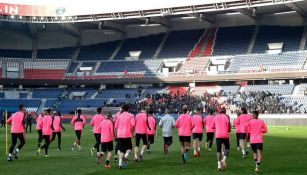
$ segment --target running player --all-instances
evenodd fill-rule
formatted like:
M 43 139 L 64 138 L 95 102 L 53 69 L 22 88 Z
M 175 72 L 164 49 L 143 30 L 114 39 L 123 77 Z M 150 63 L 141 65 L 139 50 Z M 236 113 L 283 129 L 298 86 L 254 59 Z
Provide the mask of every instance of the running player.
M 43 139 L 42 134 L 42 130 L 41 123 L 43 118 L 46 113 L 46 109 L 44 109 L 39 115 L 36 119 L 36 128 L 38 132 L 38 148 L 42 147 L 41 146 L 41 143 Z
M 106 168 L 110 168 L 110 160 L 112 156 L 113 146 L 113 139 L 115 135 L 114 130 L 114 124 L 112 120 L 112 113 L 109 112 L 106 117 L 99 125 L 97 128 L 97 131 L 100 131 L 101 137 L 101 147 L 102 151 L 98 156 L 97 163 L 100 163 L 102 160 L 103 156 L 107 153 L 106 162 L 104 166 Z
M 229 133 L 231 130 L 230 121 L 229 116 L 226 115 L 226 109 L 221 107 L 220 114 L 216 115 L 214 119 L 213 128 L 215 128 L 216 138 L 217 151 L 218 169 L 219 171 L 227 169 L 226 168 L 226 160 L 229 153 L 230 148 Z M 222 147 L 224 148 L 223 151 L 223 155 L 222 152 Z
M 52 133 L 54 129 L 53 124 L 53 119 L 51 115 L 51 109 L 47 109 L 47 113 L 42 120 L 41 124 L 42 128 L 43 140 L 44 138 L 45 144 L 38 149 L 37 152 L 38 156 L 40 153 L 41 149 L 45 149 L 45 157 L 49 157 L 48 152 L 49 147 Z
M 8 161 L 12 161 L 12 153 L 16 160 L 17 158 L 18 160 L 18 152 L 21 150 L 25 143 L 25 132 L 24 134 L 25 128 L 25 120 L 26 114 L 25 110 L 24 105 L 20 104 L 18 107 L 19 111 L 15 113 L 8 119 L 6 123 L 9 125 L 13 125 L 11 127 L 11 137 L 12 141 L 11 145 L 9 149 L 9 153 L 7 159 Z M 17 139 L 19 139 L 20 143 L 17 147 L 15 150 L 15 147 L 17 143 Z
M 193 143 L 194 153 L 194 157 L 200 157 L 200 153 L 202 140 L 203 136 L 203 127 L 204 129 L 203 117 L 201 115 L 201 108 L 197 108 L 196 110 L 196 114 L 194 116 L 193 114 L 193 119 L 195 126 L 192 131 L 193 135 Z
M 239 111 L 237 114 L 237 118 L 233 120 L 233 126 L 236 130 L 236 139 L 237 149 L 239 152 L 240 148 L 240 128 L 238 124 L 237 126 L 238 118 L 241 114 Z
M 264 121 L 258 118 L 259 114 L 259 112 L 257 111 L 253 111 L 252 116 L 253 119 L 249 121 L 249 122 L 246 127 L 247 130 L 250 131 L 250 139 L 251 147 L 253 151 L 253 156 L 256 166 L 255 171 L 256 173 L 260 173 L 260 165 L 262 160 L 263 142 L 263 138 L 262 134 L 268 132 L 266 125 Z
M 212 151 L 212 147 L 214 136 L 215 129 L 213 128 L 214 120 L 214 114 L 213 116 L 214 112 L 213 109 L 209 109 L 209 115 L 205 117 L 203 121 L 206 128 L 206 136 L 207 134 L 206 143 L 206 150 L 207 148 L 210 152 Z
M 135 143 L 136 145 L 134 149 L 135 156 L 134 157 L 134 161 L 136 161 L 136 162 L 143 159 L 143 155 L 147 146 L 148 142 L 147 135 L 147 128 L 151 128 L 149 126 L 148 119 L 148 115 L 145 108 L 142 108 L 140 113 L 138 113 L 135 117 L 135 134 L 136 132 L 135 139 Z M 139 153 L 139 148 L 140 142 L 142 139 L 143 145 L 140 154 Z
M 132 147 L 132 143 L 131 139 L 134 131 L 135 122 L 134 117 L 131 113 L 128 112 L 130 107 L 129 106 L 128 104 L 124 104 L 122 108 L 123 112 L 117 117 L 116 121 L 115 126 L 117 133 L 117 138 L 118 146 L 119 152 L 118 150 L 119 163 L 119 167 L 120 169 L 128 165 L 127 162 L 130 151 L 131 153 Z
M 80 151 L 81 151 L 81 147 L 80 142 L 81 144 L 81 138 L 82 132 L 84 128 L 85 123 L 86 125 L 86 120 L 84 116 L 83 117 L 81 109 L 78 109 L 77 111 L 77 115 L 73 117 L 73 119 L 71 121 L 71 125 L 74 126 L 76 136 L 76 140 L 72 146 L 72 150 L 74 151 L 77 146 L 79 150 Z
M 114 154 L 115 152 L 114 159 L 115 163 L 117 163 L 118 157 L 118 145 L 117 138 L 115 138 L 115 143 L 116 141 L 115 145 Z M 121 105 L 120 111 L 117 112 L 114 116 L 113 121 L 115 125 L 118 116 L 123 112 L 122 107 Z M 115 131 L 116 133 L 116 130 Z M 115 135 L 116 137 L 116 134 Z
M 90 148 L 90 151 L 93 157 L 95 149 L 96 147 L 97 156 L 98 156 L 100 152 L 99 150 L 101 138 L 101 134 L 99 133 L 101 133 L 98 129 L 98 128 L 103 120 L 104 120 L 105 117 L 102 114 L 102 107 L 98 107 L 97 110 L 97 114 L 94 116 L 93 117 L 90 123 L 90 124 L 93 128 L 93 131 L 96 142 L 93 148 Z
M 65 129 L 62 124 L 62 120 L 63 116 L 62 116 L 60 111 L 54 111 L 53 118 L 53 124 L 54 130 L 52 134 L 52 138 L 50 143 L 54 141 L 57 135 L 58 141 L 58 146 L 57 150 L 60 151 L 61 151 L 61 136 L 62 134 L 61 133 L 63 128 L 63 131 L 65 131 Z
M 173 129 L 175 126 L 175 121 L 174 116 L 173 118 L 170 114 L 169 115 L 170 111 L 169 109 L 166 109 L 165 112 L 166 113 L 161 119 L 159 123 L 159 125 L 162 129 L 162 134 L 164 141 L 164 153 L 166 154 L 168 153 L 168 149 L 171 144 L 172 144 L 173 140 L 172 136 L 173 134 Z
M 149 127 L 147 129 L 148 141 L 147 148 L 147 152 L 149 155 L 151 151 L 150 150 L 150 145 L 153 144 L 154 144 L 155 133 L 156 129 L 156 120 L 153 114 L 153 110 L 151 109 L 150 108 L 147 112 L 148 117 L 148 121 Z
M 184 113 L 180 115 L 176 121 L 176 127 L 178 130 L 179 140 L 181 145 L 181 149 L 182 159 L 184 163 L 188 160 L 189 156 L 190 145 L 191 141 L 191 134 L 192 130 L 194 127 L 194 123 L 192 118 L 188 113 L 188 109 L 187 105 L 184 105 L 182 108 L 182 112 Z
M 251 115 L 247 113 L 247 109 L 243 107 L 241 110 L 242 114 L 238 117 L 236 124 L 240 127 L 240 145 L 242 152 L 242 158 L 246 158 L 249 151 L 248 146 L 246 149 L 246 143 L 247 136 L 245 128 L 248 123 L 252 118 L 252 116 Z

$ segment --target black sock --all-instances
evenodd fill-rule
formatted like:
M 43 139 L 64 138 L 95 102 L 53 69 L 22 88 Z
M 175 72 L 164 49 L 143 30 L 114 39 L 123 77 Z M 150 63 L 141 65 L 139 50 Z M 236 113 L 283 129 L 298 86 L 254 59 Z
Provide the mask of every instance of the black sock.
M 257 162 L 257 165 L 260 166 L 261 162 Z
M 185 161 L 184 156 L 182 153 L 182 157 L 183 161 Z
M 106 161 L 106 165 L 109 165 L 109 162 L 111 161 L 107 160 Z
M 254 160 L 257 165 L 257 159 L 254 159 Z
M 189 150 L 190 149 L 185 149 L 185 152 L 188 152 Z

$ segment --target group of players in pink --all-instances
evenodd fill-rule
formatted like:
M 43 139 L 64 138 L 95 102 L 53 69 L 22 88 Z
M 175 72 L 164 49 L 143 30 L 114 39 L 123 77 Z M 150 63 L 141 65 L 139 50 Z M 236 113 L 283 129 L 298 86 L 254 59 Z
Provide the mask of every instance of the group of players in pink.
M 112 118 L 111 112 L 106 115 L 102 114 L 102 108 L 97 108 L 97 114 L 93 116 L 90 124 L 93 128 L 93 131 L 96 142 L 94 146 L 90 150 L 93 156 L 96 148 L 97 155 L 97 163 L 101 162 L 103 157 L 106 156 L 105 168 L 110 168 L 110 162 L 113 150 L 113 140 L 116 140 L 115 149 L 115 161 L 118 161 L 118 165 L 120 169 L 128 165 L 128 159 L 129 155 L 132 150 L 132 138 L 135 133 L 134 161 L 138 162 L 143 160 L 144 151 L 150 152 L 150 144 L 154 143 L 156 128 L 157 123 L 152 110 L 142 109 L 140 113 L 135 116 L 129 112 L 129 105 L 123 105 L 120 111 Z M 178 130 L 179 139 L 181 146 L 181 154 L 184 164 L 189 158 L 189 152 L 191 145 L 191 135 L 193 140 L 194 157 L 200 157 L 203 134 L 204 127 L 206 129 L 207 138 L 205 146 L 211 152 L 214 134 L 216 138 L 216 144 L 218 167 L 220 171 L 226 169 L 226 161 L 229 154 L 230 147 L 229 134 L 231 130 L 230 118 L 226 113 L 226 109 L 222 107 L 217 115 L 214 116 L 214 111 L 209 109 L 209 115 L 204 118 L 201 115 L 201 109 L 197 109 L 195 114 L 191 116 L 188 110 L 188 105 L 182 106 L 182 113 L 176 120 L 168 114 L 169 110 L 166 110 L 166 115 L 162 117 L 158 125 L 162 128 L 162 133 L 164 141 L 164 153 L 167 154 L 169 146 L 172 144 L 172 131 L 175 126 Z M 252 115 L 248 114 L 246 109 L 242 108 L 241 113 L 233 122 L 233 127 L 235 127 L 238 141 L 238 150 L 242 149 L 243 158 L 246 158 L 248 153 L 248 146 L 246 146 L 246 140 L 250 141 L 256 168 L 255 172 L 260 172 L 260 165 L 262 160 L 263 140 L 262 133 L 267 133 L 267 128 L 264 121 L 258 118 L 258 111 L 253 111 Z M 37 129 L 39 134 L 38 143 L 38 149 L 37 153 L 40 154 L 41 149 L 45 149 L 45 156 L 48 157 L 48 149 L 50 142 L 54 140 L 56 135 L 58 136 L 58 150 L 61 151 L 61 131 L 66 129 L 61 124 L 62 117 L 60 113 L 55 113 L 51 116 L 51 109 L 46 109 L 37 119 Z M 12 125 L 11 130 L 12 144 L 10 148 L 7 160 L 12 162 L 12 155 L 17 159 L 18 153 L 25 143 L 24 128 L 25 112 L 24 105 L 19 105 L 19 111 L 15 113 L 8 119 L 7 123 Z M 72 150 L 81 149 L 80 143 L 82 132 L 87 119 L 82 115 L 81 110 L 77 110 L 77 114 L 72 118 L 71 123 L 74 127 L 76 136 L 76 140 L 72 146 Z M 21 144 L 15 149 L 18 138 Z M 45 144 L 41 146 L 42 139 L 45 139 Z M 141 140 L 143 144 L 140 151 L 139 149 Z

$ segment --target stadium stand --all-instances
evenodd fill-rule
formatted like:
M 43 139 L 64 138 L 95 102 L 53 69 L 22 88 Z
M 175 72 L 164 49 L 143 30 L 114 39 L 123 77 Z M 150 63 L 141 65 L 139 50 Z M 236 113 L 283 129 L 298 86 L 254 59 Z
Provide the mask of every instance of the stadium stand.
M 33 98 L 58 98 L 64 91 L 64 89 L 58 88 L 52 89 L 54 88 L 45 88 L 41 89 L 33 89 L 32 99 Z
M 172 31 L 169 35 L 167 39 L 164 44 L 164 46 L 161 51 L 159 55 L 160 58 L 170 58 L 183 57 L 187 57 L 192 49 L 204 32 L 204 30 L 187 30 L 185 31 Z
M 91 98 L 97 91 L 96 89 L 90 88 L 71 88 L 67 90 L 66 97 L 71 98 L 72 98 L 73 93 L 76 93 L 74 94 L 79 95 L 83 97 L 84 98 Z
M 118 40 L 119 41 L 114 41 L 110 42 L 95 44 L 86 46 L 82 46 L 78 55 L 78 59 L 76 60 L 106 60 L 110 59 L 110 58 L 117 47 L 119 45 L 120 41 Z
M 17 110 L 17 106 L 20 104 L 24 104 L 25 105 L 28 112 L 36 112 L 38 108 L 41 103 L 41 100 L 37 99 L 1 99 L 0 102 L 0 106 L 4 109 L 5 109 L 9 112 L 15 112 Z
M 24 62 L 24 78 L 27 79 L 63 79 L 67 68 L 69 64 L 69 60 L 46 60 L 48 59 L 44 60 L 28 61 Z
M 265 53 L 267 49 L 267 44 L 270 43 L 277 43 L 281 42 L 284 43 L 283 51 L 286 52 L 291 51 L 295 51 L 299 50 L 300 43 L 300 39 L 302 35 L 303 29 L 303 27 L 298 27 L 278 26 L 261 26 L 258 35 L 253 49 L 253 53 Z
M 67 73 L 73 73 L 78 66 L 79 64 L 79 62 L 71 62 L 68 69 Z
M 139 97 L 141 92 L 137 92 L 139 91 L 136 89 L 109 89 L 105 90 L 101 90 L 97 95 L 96 98 L 132 98 Z
M 77 48 L 71 47 L 67 47 L 63 48 L 59 48 L 43 49 L 39 49 L 37 54 L 37 58 L 44 59 L 71 59 L 73 56 L 76 49 Z
M 20 50 L 4 49 L 0 49 L 0 57 L 7 58 L 32 58 L 32 50 Z
M 267 54 L 263 53 L 261 54 L 241 55 L 235 56 L 227 71 L 242 72 L 253 72 L 258 71 L 261 69 L 261 65 L 262 66 L 264 70 L 276 71 L 281 70 L 279 71 L 286 70 L 301 70 L 304 62 L 305 62 L 307 56 L 307 52 L 305 51 L 299 51 L 297 52 L 290 52 L 279 54 Z
M 164 34 L 159 34 L 141 37 L 135 38 L 130 38 L 125 40 L 124 43 L 115 58 L 121 60 L 125 59 L 125 57 L 129 56 L 129 51 L 141 51 L 141 54 L 139 58 L 144 59 L 150 59 L 154 56 L 155 52 L 160 44 L 165 34 L 163 33 Z
M 293 91 L 294 87 L 294 85 L 292 84 L 285 84 L 281 85 L 252 85 L 246 86 L 246 87 L 242 89 L 242 91 L 247 92 L 256 92 L 265 91 L 277 94 L 286 95 L 291 95 Z
M 64 114 L 74 113 L 74 109 L 75 110 L 78 108 L 96 108 L 101 106 L 105 106 L 107 102 L 107 100 L 99 99 L 65 99 L 61 101 L 61 102 L 57 108 L 60 111 Z
M 254 31 L 255 26 L 246 26 L 242 27 L 231 27 L 219 28 L 217 34 L 214 47 L 213 55 L 231 55 L 242 54 L 246 54 L 248 47 Z

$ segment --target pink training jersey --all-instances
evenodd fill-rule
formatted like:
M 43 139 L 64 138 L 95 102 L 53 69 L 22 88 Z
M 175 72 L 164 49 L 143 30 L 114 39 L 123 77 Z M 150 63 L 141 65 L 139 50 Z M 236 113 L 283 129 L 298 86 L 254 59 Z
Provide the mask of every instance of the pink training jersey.
M 247 128 L 250 132 L 250 143 L 263 143 L 263 138 L 262 133 L 267 133 L 268 131 L 266 125 L 264 121 L 260 119 L 251 119 L 248 124 L 246 126 L 246 130 Z
M 114 124 L 112 120 L 110 119 L 104 119 L 99 125 L 97 128 L 98 132 L 99 131 L 101 135 L 101 142 L 111 142 L 113 140 L 114 136 Z
M 82 115 L 80 115 L 79 119 L 77 115 L 76 116 L 75 115 L 71 121 L 71 125 L 74 126 L 75 131 L 76 130 L 83 130 L 84 126 L 86 122 L 86 120 L 84 116 Z
M 115 125 L 115 127 L 117 131 L 117 138 L 130 138 L 132 137 L 135 124 L 135 120 L 133 115 L 127 112 L 122 112 L 117 118 Z
M 61 124 L 62 116 L 54 116 L 53 123 L 54 131 L 52 132 L 61 132 L 62 130 Z
M 42 129 L 41 126 L 40 127 L 43 117 L 43 116 L 41 113 L 36 119 L 36 128 L 37 130 L 41 130 Z
M 233 120 L 233 125 L 236 129 L 236 133 L 240 133 L 240 128 L 237 122 L 238 122 L 238 118 L 237 118 Z
M 116 123 L 117 117 L 123 112 L 120 111 L 116 113 L 113 119 L 113 122 Z
M 252 118 L 253 117 L 249 114 L 241 114 L 238 118 L 237 123 L 237 127 L 241 128 L 239 129 L 240 133 L 246 133 L 246 128 L 245 130 L 247 123 L 248 125 L 248 123 Z
M 135 117 L 135 132 L 138 134 L 146 134 L 147 132 L 147 114 L 145 113 L 138 113 Z
M 209 132 L 215 132 L 215 129 L 213 128 L 214 124 L 214 116 L 213 115 L 209 115 L 205 117 L 203 121 L 206 128 L 206 132 L 208 133 Z
M 203 119 L 201 115 L 196 114 L 196 115 L 193 116 L 193 119 L 195 127 L 193 128 L 192 133 L 203 133 L 203 129 L 204 127 L 203 123 Z
M 188 114 L 181 114 L 176 121 L 176 127 L 178 130 L 178 135 L 181 136 L 191 136 L 191 132 L 194 127 L 194 123 L 192 117 Z
M 53 122 L 52 121 L 53 119 L 51 115 L 45 115 L 43 119 L 42 120 L 41 127 L 42 125 L 42 134 L 45 135 L 52 135 L 53 130 L 52 129 Z
M 24 133 L 25 126 L 24 125 L 25 113 L 20 111 L 15 113 L 9 118 L 8 117 L 7 123 L 8 125 L 12 125 L 11 129 L 11 133 Z
M 229 125 L 230 124 L 229 117 L 227 115 L 223 114 L 219 114 L 215 116 L 214 121 L 213 127 L 215 128 L 216 138 L 229 138 L 229 128 L 230 130 Z
M 93 116 L 92 121 L 91 119 L 90 125 L 93 126 L 93 133 L 96 134 L 101 132 L 99 131 L 98 128 L 103 120 L 104 120 L 105 117 L 101 114 L 95 114 L 97 115 Z
M 155 120 L 154 116 L 150 115 L 148 115 L 148 121 L 150 129 L 150 131 L 148 127 L 147 131 L 147 135 L 148 134 L 152 135 L 155 134 L 156 126 L 156 118 Z

